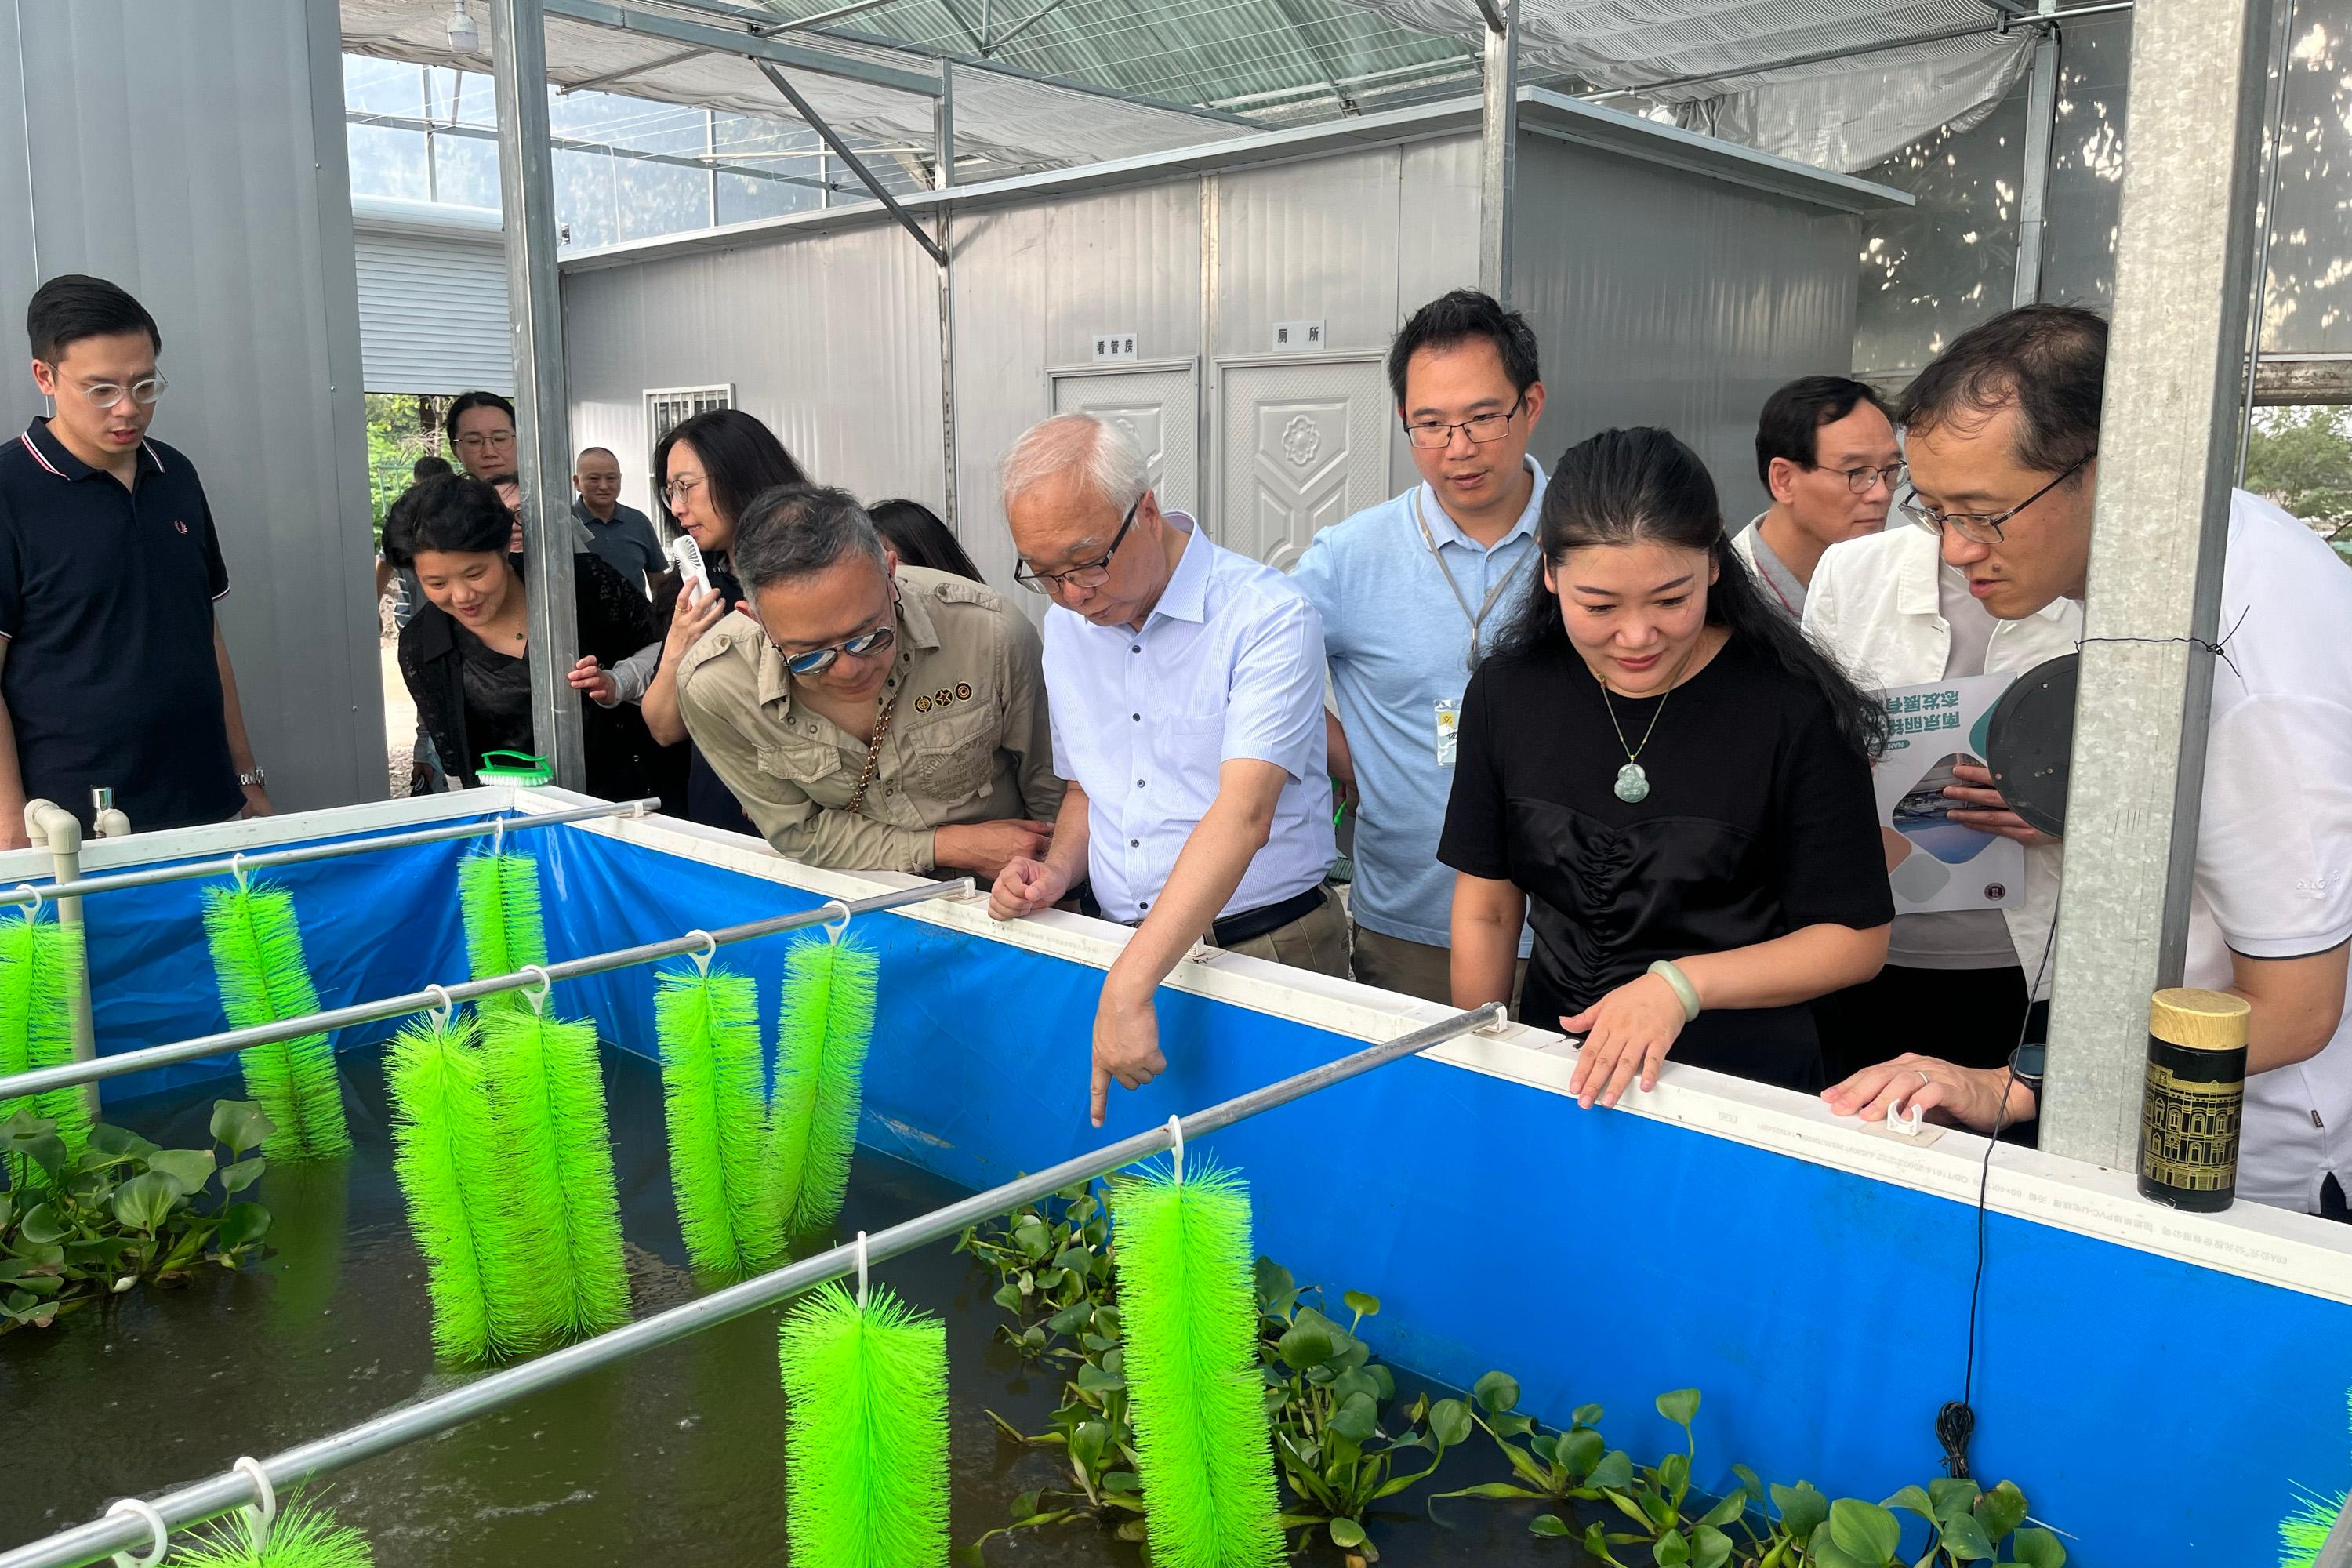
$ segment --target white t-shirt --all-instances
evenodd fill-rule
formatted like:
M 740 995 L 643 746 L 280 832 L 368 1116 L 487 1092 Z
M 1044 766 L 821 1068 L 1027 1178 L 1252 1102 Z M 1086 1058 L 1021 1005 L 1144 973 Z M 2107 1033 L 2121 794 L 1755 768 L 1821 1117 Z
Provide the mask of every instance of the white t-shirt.
M 2231 951 L 2253 958 L 2284 959 L 2325 952 L 2352 938 L 2352 569 L 2306 527 L 2267 501 L 2240 491 L 2233 496 L 2220 619 L 2228 658 L 2216 660 L 2185 978 L 2189 985 L 2219 988 L 2231 983 Z M 2240 1198 L 2315 1212 L 2322 1179 L 2332 1171 L 2352 1187 L 2352 1034 L 2340 1020 L 2330 1044 L 2303 1063 L 2249 1077 L 2237 1191 Z

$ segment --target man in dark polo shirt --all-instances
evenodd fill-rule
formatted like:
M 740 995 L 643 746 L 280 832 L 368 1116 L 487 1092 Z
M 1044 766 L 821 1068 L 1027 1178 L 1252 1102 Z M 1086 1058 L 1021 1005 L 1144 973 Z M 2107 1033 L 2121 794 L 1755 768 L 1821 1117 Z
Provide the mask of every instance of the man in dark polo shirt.
M 205 492 L 189 459 L 145 435 L 165 383 L 155 368 L 161 336 L 151 315 L 123 289 L 98 278 L 68 274 L 42 285 L 26 311 L 34 380 L 56 410 L 0 447 L 0 848 L 26 844 L 22 811 L 28 798 L 47 798 L 90 822 L 92 788 L 106 787 L 142 832 L 268 813 L 271 808 L 245 732 L 230 658 L 213 611 L 229 584 Z
M 608 447 L 588 447 L 579 453 L 572 476 L 576 495 L 572 509 L 574 518 L 590 531 L 592 551 L 635 587 L 651 596 L 668 569 L 668 560 L 647 515 L 619 502 L 622 478 L 619 459 Z

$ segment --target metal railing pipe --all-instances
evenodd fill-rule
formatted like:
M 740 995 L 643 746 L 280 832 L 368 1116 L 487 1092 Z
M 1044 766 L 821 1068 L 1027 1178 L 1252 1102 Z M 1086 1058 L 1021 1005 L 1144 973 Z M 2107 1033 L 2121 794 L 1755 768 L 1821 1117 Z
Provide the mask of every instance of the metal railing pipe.
M 417 1012 L 507 992 L 599 973 L 770 935 L 831 921 L 838 910 L 853 916 L 945 897 L 970 897 L 975 884 L 969 876 L 927 883 L 854 900 L 832 900 L 815 909 L 547 964 L 511 973 L 451 984 L 280 1021 L 0 1077 L 0 1101 L 79 1083 L 91 1082 Z
M 134 888 L 340 858 L 358 854 L 475 837 L 516 833 L 563 824 L 617 817 L 638 817 L 658 811 L 661 802 L 651 797 L 622 803 L 601 804 L 533 815 L 520 815 L 334 842 L 83 878 L 65 878 L 48 884 L 29 883 L 0 891 L 0 905 L 36 906 L 43 900 L 79 899 Z
M 274 1490 L 282 1495 L 310 1479 L 444 1431 L 564 1382 L 778 1302 L 856 1268 L 856 1248 L 845 1244 L 651 1317 L 484 1377 L 433 1398 L 384 1413 L 352 1427 L 259 1461 Z M 1170 1127 L 1162 1125 L 867 1236 L 868 1264 L 895 1258 L 1080 1182 L 1097 1178 L 1172 1146 Z M 1495 1002 L 1293 1076 L 1180 1119 L 1183 1138 L 1192 1140 L 1506 1018 L 1504 1005 Z M 132 1515 L 113 1514 L 0 1554 L 0 1568 L 79 1568 L 149 1541 L 149 1526 Z M 253 1482 L 244 1471 L 229 1471 L 151 1500 L 154 1510 L 173 1529 L 259 1500 Z

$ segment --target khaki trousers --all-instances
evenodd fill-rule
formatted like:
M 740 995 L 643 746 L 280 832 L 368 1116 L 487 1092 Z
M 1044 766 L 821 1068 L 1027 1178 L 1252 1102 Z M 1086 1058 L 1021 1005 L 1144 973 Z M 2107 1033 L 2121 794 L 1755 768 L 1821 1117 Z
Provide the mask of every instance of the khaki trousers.
M 1353 926 L 1353 978 L 1360 983 L 1451 1007 L 1450 948 L 1422 943 L 1369 930 L 1360 925 Z M 1515 1017 L 1526 973 L 1526 959 L 1517 963 L 1511 1002 Z
M 1349 978 L 1349 924 L 1338 900 L 1328 888 L 1322 889 L 1322 901 L 1315 910 L 1269 932 L 1231 946 L 1229 951 L 1341 979 Z

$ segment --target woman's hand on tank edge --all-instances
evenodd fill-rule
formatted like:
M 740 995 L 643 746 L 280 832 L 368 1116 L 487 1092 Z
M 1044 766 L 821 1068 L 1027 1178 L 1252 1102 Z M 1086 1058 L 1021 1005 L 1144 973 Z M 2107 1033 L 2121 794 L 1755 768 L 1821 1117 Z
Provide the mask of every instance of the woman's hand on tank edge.
M 614 707 L 618 702 L 617 682 L 608 668 L 604 668 L 593 656 L 583 656 L 568 673 L 568 679 L 572 688 L 589 696 L 601 707 Z
M 1994 784 L 1989 768 L 1975 764 L 1955 763 L 1953 773 L 1959 783 L 1942 791 L 1948 798 L 1963 803 L 1963 808 L 1948 812 L 1949 820 L 1978 830 L 2011 839 L 2031 847 L 2058 843 L 2058 839 L 2032 826 L 2014 812 Z
M 2033 1092 L 2004 1068 L 1969 1068 L 1940 1059 L 1909 1053 L 1866 1068 L 1822 1092 L 1822 1098 L 1836 1114 L 1875 1122 L 1918 1110 L 1933 1121 L 1958 1124 L 1989 1134 L 1997 1124 L 2011 1125 L 2032 1120 L 2038 1109 Z M 2003 1113 L 2003 1093 L 2008 1095 L 2007 1110 Z
M 1658 975 L 1645 974 L 1613 990 L 1580 1015 L 1559 1019 L 1562 1032 L 1584 1037 L 1570 1087 L 1581 1107 L 1591 1109 L 1597 1100 L 1604 1108 L 1614 1108 L 1637 1074 L 1643 1092 L 1654 1089 L 1658 1071 L 1685 1022 L 1682 1002 L 1668 983 Z

